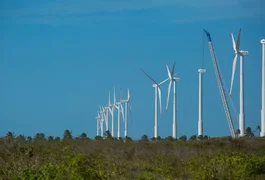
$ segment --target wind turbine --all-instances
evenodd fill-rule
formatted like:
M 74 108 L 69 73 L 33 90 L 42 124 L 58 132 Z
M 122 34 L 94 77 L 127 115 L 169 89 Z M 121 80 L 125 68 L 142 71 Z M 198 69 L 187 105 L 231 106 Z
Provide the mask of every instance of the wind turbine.
M 263 39 L 261 40 L 262 48 L 262 102 L 261 119 L 261 126 L 260 137 L 264 137 L 265 135 L 265 39 Z
M 97 136 L 99 136 L 99 126 L 100 120 L 100 116 L 99 112 L 97 112 L 98 116 L 96 117 L 97 123 Z
M 131 115 L 131 106 L 130 102 L 131 98 L 130 93 L 128 88 L 128 95 L 126 100 L 123 100 L 123 101 L 125 104 L 125 118 L 124 122 L 125 126 L 124 133 L 124 138 L 128 137 L 128 108 L 130 112 L 130 117 Z M 132 117 L 131 118 L 132 120 Z
M 116 99 L 115 90 L 115 86 L 114 88 L 114 100 L 112 105 L 110 102 L 110 90 L 109 93 L 109 99 L 108 108 L 112 117 L 112 131 L 111 134 L 113 138 L 114 136 L 114 119 L 115 111 L 118 107 L 116 105 Z
M 105 121 L 106 131 L 109 131 L 109 123 L 108 119 L 109 115 L 108 105 L 106 105 L 103 109 L 104 113 L 104 117 Z
M 121 138 L 120 131 L 120 111 L 122 114 L 123 120 L 124 122 L 124 116 L 122 102 L 122 98 L 121 89 L 120 92 L 120 102 L 115 103 L 117 104 L 118 116 L 118 127 L 117 136 L 119 140 Z
M 206 70 L 204 69 L 198 69 L 199 77 L 199 98 L 198 113 L 198 137 L 203 136 L 203 98 L 202 100 L 203 93 L 202 80 L 203 82 L 202 75 L 202 74 L 206 72 Z
M 141 69 L 140 69 L 150 80 L 154 82 L 153 86 L 155 89 L 155 119 L 154 134 L 154 138 L 156 138 L 157 140 L 158 134 L 158 102 L 157 97 L 159 97 L 160 109 L 160 117 L 162 113 L 161 95 L 161 91 L 160 86 L 169 79 L 170 78 L 168 78 L 160 83 L 159 84 L 145 72 Z
M 105 110 L 100 107 L 100 122 L 101 134 L 102 138 L 104 134 L 104 111 L 102 110 Z
M 245 128 L 244 109 L 244 66 L 243 62 L 244 64 L 243 58 L 244 60 L 244 56 L 248 55 L 248 51 L 244 51 L 240 50 L 240 40 L 241 28 L 239 31 L 237 42 L 236 44 L 235 42 L 233 34 L 234 33 L 231 33 L 233 48 L 235 52 L 235 57 L 233 62 L 232 73 L 230 91 L 230 98 L 232 94 L 232 89 L 236 67 L 238 56 L 240 56 L 240 107 L 239 122 L 240 136 L 244 136 L 245 134 Z
M 176 81 L 178 81 L 181 79 L 176 77 L 175 76 L 174 72 L 175 68 L 175 63 L 174 61 L 173 67 L 171 73 L 167 65 L 166 66 L 168 74 L 169 79 L 170 81 L 169 80 L 168 93 L 167 99 L 166 112 L 168 108 L 169 98 L 171 89 L 172 81 L 173 83 L 173 117 L 172 132 L 172 136 L 175 140 L 177 138 L 176 125 L 176 118 L 177 120 L 176 115 Z

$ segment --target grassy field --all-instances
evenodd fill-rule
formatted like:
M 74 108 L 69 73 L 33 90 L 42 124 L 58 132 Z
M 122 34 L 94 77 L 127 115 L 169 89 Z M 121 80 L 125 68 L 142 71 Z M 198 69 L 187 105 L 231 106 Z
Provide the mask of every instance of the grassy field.
M 151 180 L 160 179 L 199 179 L 203 180 L 218 179 L 249 179 L 253 180 L 256 179 L 265 180 L 265 139 L 261 138 L 249 138 L 231 139 L 230 137 L 218 138 L 214 138 L 206 140 L 167 140 L 149 141 L 148 139 L 136 141 L 123 141 L 110 138 L 106 139 L 96 139 L 92 140 L 87 138 L 56 140 L 52 138 L 46 139 L 35 139 L 29 140 L 18 138 L 9 138 L 5 137 L 0 139 L 0 179 L 58 179 L 114 179 L 112 180 L 127 179 Z

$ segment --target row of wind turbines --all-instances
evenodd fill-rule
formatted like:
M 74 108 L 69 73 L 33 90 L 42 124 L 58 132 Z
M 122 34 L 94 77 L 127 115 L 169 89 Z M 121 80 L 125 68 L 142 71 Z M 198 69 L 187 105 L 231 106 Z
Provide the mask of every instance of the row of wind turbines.
M 131 98 L 129 88 L 128 90 L 127 99 L 122 99 L 122 91 L 120 91 L 120 101 L 116 103 L 116 97 L 115 88 L 114 86 L 113 93 L 113 101 L 111 104 L 110 90 L 109 92 L 109 96 L 108 103 L 105 107 L 99 106 L 99 110 L 97 113 L 97 118 L 96 116 L 97 124 L 97 136 L 99 136 L 99 130 L 101 130 L 101 132 L 100 136 L 104 138 L 104 121 L 105 123 L 105 130 L 109 132 L 109 115 L 111 115 L 111 133 L 112 137 L 115 137 L 114 130 L 115 121 L 114 123 L 115 115 L 116 110 L 118 114 L 117 120 L 118 124 L 117 131 L 117 138 L 120 139 L 121 137 L 121 116 L 119 115 L 122 115 L 122 119 L 124 123 L 124 138 L 128 137 L 128 114 L 130 111 L 130 116 L 132 119 L 131 112 L 132 114 L 131 106 L 130 101 L 131 103 Z M 126 107 L 124 109 L 123 105 L 124 106 Z
M 159 83 L 150 76 L 142 69 L 140 69 L 154 84 L 152 85 L 155 90 L 154 109 L 155 107 L 154 124 L 154 138 L 158 138 L 159 135 L 158 130 L 158 119 L 159 117 L 158 112 L 160 108 L 160 118 L 162 114 L 161 89 L 160 86 L 169 80 L 167 97 L 166 112 L 169 106 L 169 99 L 173 83 L 173 102 L 172 106 L 173 110 L 172 121 L 172 138 L 175 139 L 177 138 L 177 126 L 176 87 L 178 81 L 180 81 L 180 78 L 175 76 L 178 73 L 175 73 L 175 66 L 176 62 L 174 62 L 171 72 L 166 64 L 168 78 Z M 122 118 L 124 122 L 124 137 L 128 137 L 128 108 L 131 112 L 130 98 L 131 100 L 129 89 L 127 99 L 123 100 L 121 95 L 120 98 L 120 102 L 116 102 L 115 91 L 114 87 L 114 99 L 112 105 L 110 102 L 110 91 L 109 94 L 109 101 L 107 106 L 101 107 L 97 117 L 97 137 L 99 134 L 99 128 L 101 128 L 101 135 L 103 138 L 104 128 L 104 121 L 106 125 L 106 131 L 108 131 L 108 123 L 109 111 L 112 117 L 112 129 L 111 133 L 114 138 L 114 118 L 115 110 L 119 111 L 118 112 L 118 126 L 117 137 L 120 138 L 120 113 L 122 114 Z M 248 56 L 248 51 L 240 50 L 240 42 L 241 28 L 238 35 L 237 41 L 235 41 L 233 33 L 231 33 L 232 43 L 235 54 L 232 67 L 232 74 L 229 95 L 231 102 L 232 91 L 237 62 L 238 56 L 240 57 L 240 100 L 239 127 L 240 132 L 239 136 L 243 137 L 246 133 L 245 134 L 244 95 L 244 56 Z M 265 136 L 265 39 L 261 39 L 262 49 L 262 101 L 260 134 L 261 138 Z M 198 94 L 198 137 L 203 135 L 203 88 L 202 84 L 203 80 L 202 76 L 206 71 L 206 69 L 202 68 L 198 69 L 199 81 Z M 125 114 L 123 108 L 123 102 L 125 105 Z M 222 81 L 221 77 L 219 77 L 218 81 Z M 209 39 L 211 44 L 211 37 L 210 39 Z
M 172 87 L 173 82 L 173 111 L 172 132 L 172 136 L 175 140 L 177 137 L 177 119 L 176 110 L 177 112 L 176 103 L 176 82 L 180 80 L 177 76 L 176 78 L 174 73 L 175 69 L 175 61 L 172 69 L 171 73 L 167 65 L 166 66 L 168 74 L 168 78 L 163 81 L 159 83 L 150 76 L 142 69 L 139 69 L 154 83 L 153 86 L 155 89 L 155 112 L 154 121 L 155 119 L 154 128 L 154 138 L 158 138 L 158 100 L 159 98 L 160 114 L 162 114 L 161 95 L 161 91 L 160 86 L 169 80 L 167 99 L 166 110 L 168 109 L 169 98 Z M 235 41 L 233 33 L 231 33 L 233 48 L 235 52 L 235 56 L 233 61 L 232 70 L 232 74 L 229 95 L 231 99 L 233 85 L 237 62 L 238 56 L 240 57 L 240 105 L 239 122 L 239 126 L 240 136 L 242 137 L 246 135 L 245 131 L 244 98 L 244 56 L 248 56 L 248 51 L 240 50 L 240 42 L 241 28 L 239 31 L 238 37 L 236 43 Z M 203 135 L 203 93 L 202 80 L 203 82 L 202 74 L 204 74 L 207 70 L 202 68 L 203 69 L 198 69 L 199 77 L 199 86 L 198 90 L 199 94 L 198 99 L 199 100 L 198 105 L 198 137 Z M 261 40 L 261 44 L 263 44 L 262 67 L 262 100 L 261 121 L 261 130 L 260 135 L 261 137 L 265 136 L 265 39 Z

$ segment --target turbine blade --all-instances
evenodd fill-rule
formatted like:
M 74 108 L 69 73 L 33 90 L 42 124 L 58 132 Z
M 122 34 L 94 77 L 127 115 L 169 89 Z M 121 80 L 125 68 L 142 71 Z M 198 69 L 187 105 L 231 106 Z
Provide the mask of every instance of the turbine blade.
M 156 84 L 159 84 L 151 77 L 144 71 L 140 68 L 141 71 L 148 77 Z
M 120 87 L 120 102 L 122 102 L 122 89 Z
M 166 108 L 166 112 L 168 110 L 168 106 L 170 94 L 171 89 L 172 81 L 170 80 L 168 88 L 167 102 Z
M 240 51 L 240 38 L 241 32 L 241 28 L 240 28 L 237 41 L 236 46 L 237 51 Z
M 106 118 L 105 109 L 102 114 L 103 114 L 103 116 L 104 120 L 108 119 Z
M 116 104 L 112 106 L 114 106 L 114 109 L 115 107 L 118 111 L 119 108 Z
M 173 79 L 175 68 L 175 62 L 176 64 L 175 60 L 173 66 L 171 73 L 171 75 L 172 79 Z
M 113 115 L 113 113 L 111 108 L 109 107 L 108 106 L 109 111 L 111 114 L 112 117 Z
M 114 88 L 114 100 L 113 104 L 115 105 L 116 103 L 116 99 L 115 90 L 115 86 Z
M 237 59 L 238 55 L 236 54 L 233 62 L 232 73 L 231 81 L 230 90 L 230 98 L 232 94 L 232 89 L 234 78 L 234 76 L 236 68 Z
M 170 79 L 171 78 L 168 78 L 158 84 L 159 86 L 166 82 L 166 81 Z
M 157 86 L 158 90 L 159 101 L 160 107 L 160 116 L 162 116 L 162 108 L 161 95 L 161 90 L 159 86 Z
M 128 92 L 127 101 L 130 101 L 130 93 L 128 88 Z
M 233 33 L 231 33 L 232 40 L 233 46 L 234 51 L 237 52 L 237 50 L 234 38 Z
M 166 66 L 167 70 L 169 79 L 171 80 L 172 78 L 170 71 L 167 65 Z
M 109 107 L 111 102 L 110 101 L 110 89 L 109 91 L 109 99 L 108 103 Z
M 122 116 L 123 122 L 125 118 L 124 115 L 124 109 L 122 103 L 121 106 L 121 110 Z
M 170 79 L 171 78 L 168 78 L 158 84 L 160 86 L 161 85 Z M 180 73 L 175 73 L 174 76 L 178 74 Z
M 128 102 L 129 109 L 131 121 L 131 125 L 132 123 L 132 110 L 130 102 Z

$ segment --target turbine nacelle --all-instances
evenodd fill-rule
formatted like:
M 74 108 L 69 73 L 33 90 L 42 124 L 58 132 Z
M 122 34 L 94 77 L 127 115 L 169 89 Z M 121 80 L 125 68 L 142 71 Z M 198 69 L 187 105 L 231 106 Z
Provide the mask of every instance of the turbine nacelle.
M 206 73 L 206 69 L 198 69 L 198 73 Z
M 243 50 L 239 51 L 240 55 L 245 56 L 247 56 L 249 54 L 248 51 L 244 51 Z
M 176 77 L 174 77 L 173 80 L 176 81 L 180 81 L 180 78 Z

